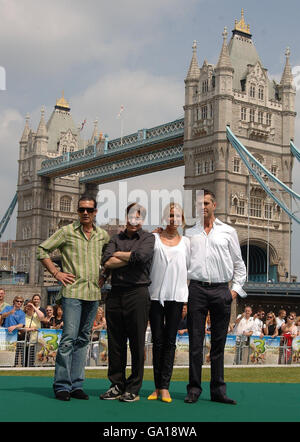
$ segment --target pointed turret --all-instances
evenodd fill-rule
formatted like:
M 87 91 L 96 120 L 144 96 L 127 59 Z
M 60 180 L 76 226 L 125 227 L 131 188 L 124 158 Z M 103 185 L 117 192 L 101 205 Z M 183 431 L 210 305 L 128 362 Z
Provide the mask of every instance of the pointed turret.
M 29 122 L 30 118 L 29 114 L 27 114 L 25 120 L 25 125 L 21 139 L 20 138 L 20 143 L 27 143 L 28 139 L 28 136 L 30 131 Z
M 231 61 L 227 44 L 227 35 L 228 37 L 227 27 L 224 27 L 224 30 L 222 34 L 223 38 L 223 42 L 222 47 L 216 68 L 217 69 L 223 68 L 230 69 L 234 70 L 233 69 Z
M 193 52 L 191 61 L 186 80 L 192 80 L 197 79 L 199 78 L 200 70 L 198 63 L 197 56 L 197 44 L 196 40 L 194 40 L 192 48 L 193 48 Z
M 293 84 L 293 77 L 289 59 L 290 59 L 290 50 L 287 46 L 285 53 L 286 59 L 286 61 L 280 84 L 286 86 L 294 85 Z
M 43 106 L 41 109 L 41 117 L 39 125 L 37 131 L 36 137 L 47 137 L 48 135 L 46 125 L 44 118 L 45 110 Z
M 94 144 L 96 139 L 97 139 L 98 124 L 98 120 L 96 119 L 94 122 L 94 127 L 92 135 L 89 142 L 90 144 Z

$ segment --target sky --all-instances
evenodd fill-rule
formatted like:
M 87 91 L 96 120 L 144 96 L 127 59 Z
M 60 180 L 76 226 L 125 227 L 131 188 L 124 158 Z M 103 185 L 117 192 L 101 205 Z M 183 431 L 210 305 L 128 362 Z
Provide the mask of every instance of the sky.
M 24 127 L 26 113 L 30 114 L 30 125 L 35 131 L 39 122 L 41 107 L 45 106 L 45 118 L 49 118 L 56 102 L 63 92 L 71 107 L 72 116 L 77 126 L 87 119 L 82 135 L 90 139 L 96 119 L 99 130 L 113 139 L 120 136 L 120 122 L 117 118 L 120 106 L 124 105 L 124 134 L 132 133 L 142 128 L 148 128 L 183 117 L 184 93 L 184 82 L 192 55 L 192 43 L 196 39 L 198 59 L 200 66 L 206 58 L 209 63 L 216 63 L 221 49 L 223 28 L 227 26 L 230 38 L 235 19 L 240 19 L 241 8 L 244 8 L 245 20 L 249 24 L 255 46 L 269 77 L 280 81 L 285 61 L 285 49 L 289 46 L 291 53 L 290 61 L 296 73 L 300 63 L 299 28 L 300 10 L 298 0 L 271 0 L 244 2 L 237 0 L 113 0 L 51 0 L 0 0 L 0 65 L 6 73 L 6 90 L 0 90 L 0 144 L 1 154 L 0 173 L 1 199 L 0 218 L 3 216 L 16 191 L 19 141 Z M 152 189 L 164 188 L 173 189 L 184 185 L 184 167 L 128 179 L 128 191 L 138 188 Z M 296 264 L 300 259 L 300 226 L 293 223 L 293 272 L 300 280 L 300 270 Z M 300 91 L 296 97 L 296 123 L 295 144 L 300 148 Z M 300 164 L 294 164 L 294 189 L 300 194 Z M 15 218 L 8 226 L 3 239 L 15 239 Z M 100 190 L 117 189 L 117 183 L 100 186 Z M 300 90 L 300 74 L 295 79 Z

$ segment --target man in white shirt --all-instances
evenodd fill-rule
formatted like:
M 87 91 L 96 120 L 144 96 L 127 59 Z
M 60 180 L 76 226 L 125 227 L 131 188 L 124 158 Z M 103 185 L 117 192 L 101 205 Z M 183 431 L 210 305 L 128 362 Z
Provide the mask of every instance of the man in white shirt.
M 254 319 L 252 315 L 252 309 L 250 306 L 246 306 L 243 313 L 237 316 L 235 323 L 235 327 L 233 333 L 236 335 L 251 336 L 253 333 L 253 329 Z
M 188 277 L 190 281 L 188 307 L 189 357 L 189 381 L 185 403 L 193 403 L 197 401 L 202 391 L 201 378 L 203 359 L 203 343 L 205 331 L 205 320 L 209 310 L 211 321 L 211 373 L 210 392 L 212 401 L 230 404 L 236 404 L 236 402 L 226 396 L 226 385 L 224 381 L 224 350 L 230 317 L 232 300 L 239 295 L 243 297 L 247 296 L 242 287 L 246 279 L 246 272 L 245 265 L 242 259 L 238 237 L 235 229 L 215 218 L 216 200 L 215 196 L 210 190 L 204 190 L 204 197 L 197 199 L 197 205 L 202 211 L 204 219 L 204 225 L 198 223 L 192 228 L 186 231 L 186 236 L 190 237 L 191 253 Z M 232 280 L 232 290 L 227 286 Z

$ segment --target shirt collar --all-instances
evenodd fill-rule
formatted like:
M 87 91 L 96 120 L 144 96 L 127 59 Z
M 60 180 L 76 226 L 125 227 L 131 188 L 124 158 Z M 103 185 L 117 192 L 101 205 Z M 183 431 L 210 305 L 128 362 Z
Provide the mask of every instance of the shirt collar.
M 75 230 L 79 229 L 79 227 L 80 229 L 82 225 L 81 225 L 80 221 L 75 221 L 73 224 Z M 94 222 L 92 226 L 93 228 L 95 230 L 97 229 L 95 224 Z

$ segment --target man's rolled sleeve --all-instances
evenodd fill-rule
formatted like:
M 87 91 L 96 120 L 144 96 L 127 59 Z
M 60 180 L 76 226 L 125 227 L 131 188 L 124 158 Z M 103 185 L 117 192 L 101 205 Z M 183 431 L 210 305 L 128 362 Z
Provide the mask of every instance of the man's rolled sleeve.
M 65 242 L 65 234 L 62 228 L 57 231 L 51 237 L 46 240 L 37 247 L 37 258 L 38 260 L 42 260 L 48 258 L 50 258 L 50 253 L 57 249 L 59 249 Z
M 129 265 L 144 264 L 145 264 L 153 258 L 154 251 L 155 235 L 151 234 L 141 243 L 138 249 L 131 252 L 131 254 L 130 258 L 128 262 Z

